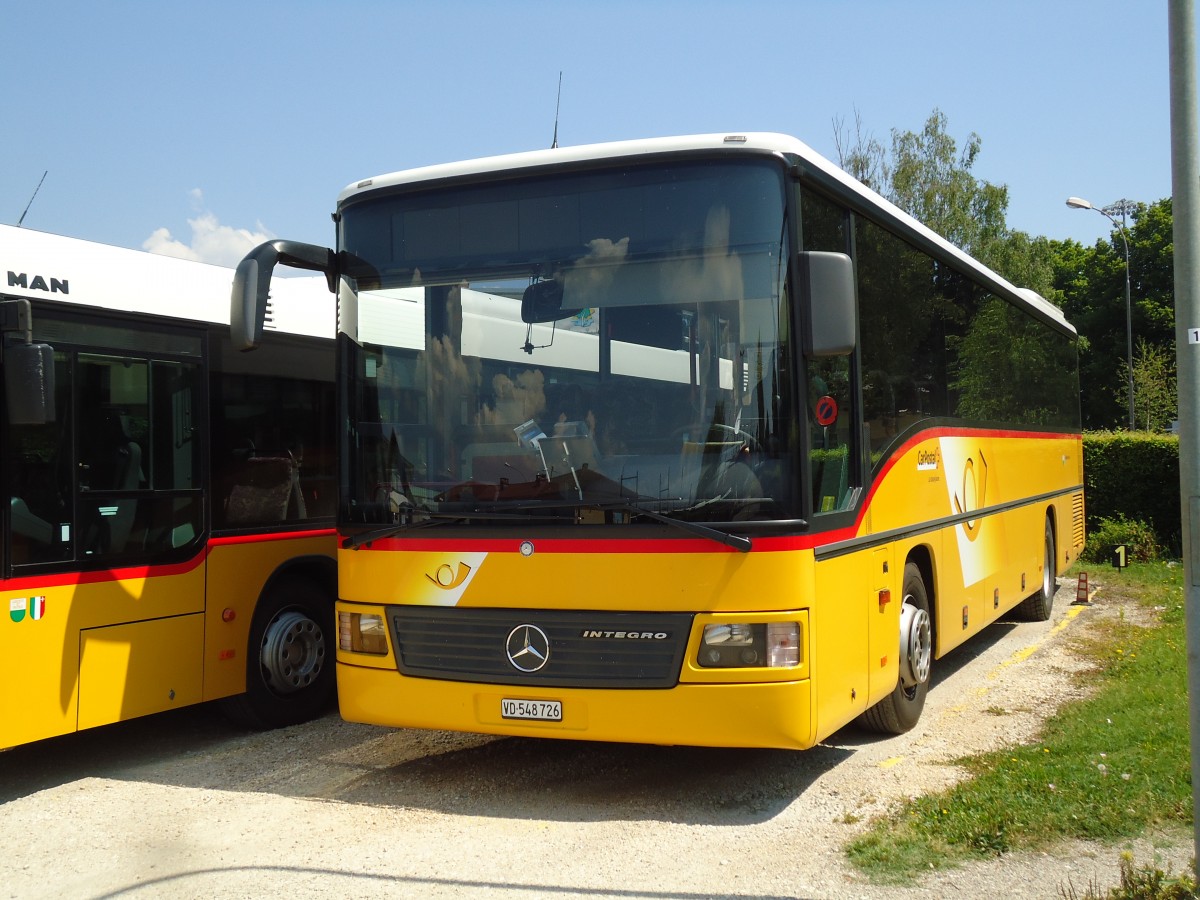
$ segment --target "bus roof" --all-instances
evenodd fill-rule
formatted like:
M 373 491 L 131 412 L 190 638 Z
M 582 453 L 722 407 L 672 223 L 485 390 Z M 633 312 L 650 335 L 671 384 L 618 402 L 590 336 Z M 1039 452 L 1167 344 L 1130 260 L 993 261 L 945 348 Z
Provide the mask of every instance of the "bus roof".
M 0 225 L 0 294 L 92 307 L 228 325 L 234 269 L 139 251 L 7 225 Z M 272 286 L 272 330 L 332 339 L 335 332 L 335 302 L 323 276 L 274 279 Z
M 769 153 L 794 158 L 844 196 L 848 196 L 871 211 L 876 219 L 902 234 L 949 257 L 999 293 L 1038 312 L 1074 333 L 1061 310 L 1031 289 L 1019 288 L 969 255 L 860 182 L 795 137 L 776 133 L 741 132 L 644 139 L 554 148 L 409 169 L 354 182 L 342 190 L 337 199 L 338 209 L 363 193 L 433 181 L 478 176 L 518 170 L 560 166 L 568 168 L 585 163 L 640 156 L 721 151 L 733 153 Z

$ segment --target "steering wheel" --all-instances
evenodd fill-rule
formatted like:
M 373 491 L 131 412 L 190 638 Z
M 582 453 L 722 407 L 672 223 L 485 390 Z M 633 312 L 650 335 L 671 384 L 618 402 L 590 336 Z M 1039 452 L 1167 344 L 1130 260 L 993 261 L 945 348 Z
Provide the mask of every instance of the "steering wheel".
M 709 427 L 710 434 L 714 431 L 730 437 L 739 439 L 746 443 L 751 449 L 757 451 L 759 447 L 757 438 L 748 432 L 736 427 L 718 423 L 712 423 Z
M 748 432 L 733 426 L 717 423 L 712 423 L 707 426 L 706 439 L 715 438 L 723 443 L 743 442 L 752 450 L 756 452 L 760 450 L 760 445 L 757 438 Z M 694 437 L 688 437 L 694 434 L 694 429 L 690 427 L 683 427 L 672 432 L 672 436 L 682 442 L 686 440 L 695 441 Z

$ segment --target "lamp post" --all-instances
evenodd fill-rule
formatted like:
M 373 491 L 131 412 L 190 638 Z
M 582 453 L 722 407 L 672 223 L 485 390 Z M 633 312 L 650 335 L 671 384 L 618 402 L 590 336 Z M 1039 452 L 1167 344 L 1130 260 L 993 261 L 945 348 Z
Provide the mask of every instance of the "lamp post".
M 1065 201 L 1069 207 L 1079 209 L 1093 209 L 1108 218 L 1120 231 L 1124 246 L 1125 258 L 1125 300 L 1126 314 L 1127 360 L 1128 416 L 1130 430 L 1134 430 L 1135 425 L 1133 359 L 1132 338 L 1130 275 L 1130 253 L 1125 224 L 1126 216 L 1136 211 L 1136 205 L 1131 201 L 1122 199 L 1106 207 L 1095 207 L 1087 200 L 1077 197 L 1070 197 Z M 1122 218 L 1119 223 L 1114 216 L 1118 212 Z

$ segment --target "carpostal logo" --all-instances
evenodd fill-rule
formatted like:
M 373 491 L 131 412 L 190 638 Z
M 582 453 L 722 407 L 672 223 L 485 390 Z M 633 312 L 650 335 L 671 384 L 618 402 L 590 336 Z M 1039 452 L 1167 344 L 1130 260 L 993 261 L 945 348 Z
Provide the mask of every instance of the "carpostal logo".
M 941 465 L 941 459 L 940 448 L 936 447 L 929 449 L 919 449 L 917 453 L 917 471 L 934 471 L 939 469 Z

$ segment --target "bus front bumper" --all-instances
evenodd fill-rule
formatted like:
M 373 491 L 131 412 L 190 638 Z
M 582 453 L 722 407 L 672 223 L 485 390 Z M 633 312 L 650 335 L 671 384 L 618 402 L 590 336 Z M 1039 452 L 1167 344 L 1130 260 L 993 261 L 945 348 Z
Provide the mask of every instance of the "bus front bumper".
M 407 677 L 392 669 L 368 668 L 338 662 L 337 673 L 340 713 L 346 721 L 394 727 L 460 731 L 512 736 L 696 746 L 807 749 L 816 743 L 811 713 L 809 679 L 747 684 L 681 684 L 669 689 L 637 690 L 531 688 Z M 517 718 L 513 715 L 530 715 L 542 718 Z

